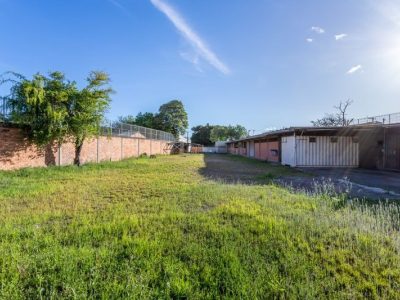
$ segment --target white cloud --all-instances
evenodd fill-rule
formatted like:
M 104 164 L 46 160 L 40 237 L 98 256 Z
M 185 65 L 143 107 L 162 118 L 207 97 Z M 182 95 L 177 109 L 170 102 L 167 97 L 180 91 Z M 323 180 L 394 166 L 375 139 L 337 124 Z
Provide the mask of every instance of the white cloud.
M 131 14 L 128 9 L 116 0 L 108 0 L 109 4 L 110 3 L 122 11 L 126 14 L 130 16 Z
M 307 38 L 306 40 L 307 42 L 312 43 L 313 41 L 313 39 L 311 38 Z
M 361 70 L 362 69 L 362 65 L 357 65 L 355 66 L 354 66 L 347 71 L 347 74 L 352 74 L 356 72 Z
M 193 31 L 193 30 L 179 14 L 178 12 L 174 10 L 171 6 L 161 0 L 150 0 L 153 5 L 159 10 L 167 16 L 167 17 L 173 24 L 187 41 L 192 45 L 198 56 L 202 58 L 219 71 L 224 74 L 229 74 L 230 70 L 210 49 L 200 37 L 198 34 Z
M 319 34 L 321 34 L 325 33 L 325 30 L 322 28 L 317 26 L 313 26 L 312 25 L 311 30 Z
M 334 36 L 336 41 L 341 40 L 348 36 L 347 34 L 343 33 L 341 34 L 339 34 Z

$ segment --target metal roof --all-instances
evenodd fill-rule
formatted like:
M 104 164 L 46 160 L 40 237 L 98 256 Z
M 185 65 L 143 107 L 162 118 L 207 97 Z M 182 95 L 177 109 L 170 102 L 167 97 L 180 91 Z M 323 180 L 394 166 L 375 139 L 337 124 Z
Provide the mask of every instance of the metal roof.
M 305 126 L 291 127 L 278 130 L 270 131 L 261 134 L 250 136 L 236 140 L 226 142 L 229 143 L 227 144 L 238 142 L 253 140 L 264 138 L 268 138 L 279 137 L 288 134 L 298 132 L 306 133 L 307 132 L 344 132 L 342 133 L 376 129 L 374 128 L 391 127 L 395 125 L 389 125 L 379 124 L 373 123 L 375 124 L 352 125 L 348 126 L 341 126 L 321 127 Z

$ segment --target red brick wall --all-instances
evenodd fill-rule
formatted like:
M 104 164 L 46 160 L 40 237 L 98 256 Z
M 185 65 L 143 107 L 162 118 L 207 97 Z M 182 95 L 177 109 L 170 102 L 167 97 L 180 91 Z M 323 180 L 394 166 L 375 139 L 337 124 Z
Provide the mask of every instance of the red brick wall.
M 17 169 L 27 167 L 41 167 L 49 165 L 68 165 L 73 164 L 75 154 L 74 143 L 64 143 L 60 148 L 56 145 L 52 146 L 48 146 L 44 149 L 40 149 L 29 142 L 25 133 L 21 129 L 0 127 L 0 170 L 6 170 Z M 102 136 L 85 142 L 82 149 L 81 158 L 83 163 L 102 161 L 115 161 L 130 157 L 136 157 L 143 153 L 152 154 L 169 154 L 164 152 L 167 142 L 163 141 L 140 138 L 106 137 Z

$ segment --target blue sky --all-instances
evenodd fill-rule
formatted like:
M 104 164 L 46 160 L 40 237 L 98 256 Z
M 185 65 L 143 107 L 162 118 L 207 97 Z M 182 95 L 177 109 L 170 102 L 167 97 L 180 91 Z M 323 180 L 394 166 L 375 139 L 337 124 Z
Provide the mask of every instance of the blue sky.
M 104 70 L 110 74 L 115 92 L 109 118 L 146 111 L 155 112 L 162 103 L 175 98 L 183 100 L 189 115 L 190 126 L 207 123 L 218 124 L 241 124 L 256 131 L 293 125 L 308 125 L 309 121 L 331 111 L 338 102 L 350 98 L 354 100 L 349 114 L 356 116 L 374 115 L 400 111 L 400 1 L 341 0 L 331 1 L 309 0 L 250 0 L 58 0 L 0 0 L 0 25 L 2 29 L 0 48 L 0 72 L 12 70 L 29 76 L 37 72 L 60 70 L 82 85 L 89 70 Z

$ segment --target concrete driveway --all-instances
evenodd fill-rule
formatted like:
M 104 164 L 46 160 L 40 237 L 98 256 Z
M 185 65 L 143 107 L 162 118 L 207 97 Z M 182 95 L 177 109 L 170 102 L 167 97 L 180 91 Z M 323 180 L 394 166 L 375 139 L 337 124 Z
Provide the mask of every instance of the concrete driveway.
M 345 168 L 300 168 L 300 170 L 311 175 L 311 178 L 308 179 L 296 177 L 280 179 L 287 184 L 291 184 L 293 187 L 309 189 L 316 186 L 316 183 L 329 182 L 334 185 L 336 190 L 340 192 L 347 191 L 351 197 L 377 199 L 400 199 L 400 172 L 395 172 L 376 170 L 372 170 L 357 168 L 353 168 L 349 169 Z

